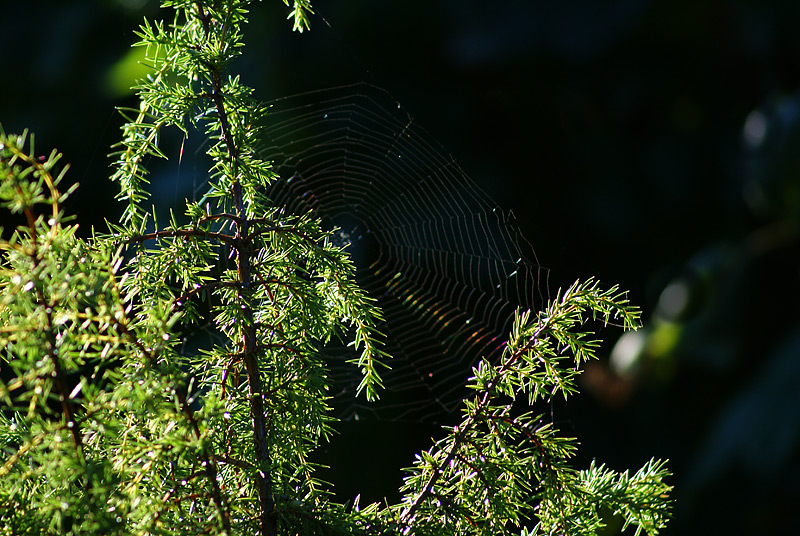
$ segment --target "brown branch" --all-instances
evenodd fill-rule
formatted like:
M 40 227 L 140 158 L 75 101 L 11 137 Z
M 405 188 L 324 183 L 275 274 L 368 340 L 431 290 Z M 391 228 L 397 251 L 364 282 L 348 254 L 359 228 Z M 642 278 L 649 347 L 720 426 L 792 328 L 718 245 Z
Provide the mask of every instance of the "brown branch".
M 216 458 L 213 452 L 209 449 L 207 453 L 202 454 L 205 475 L 211 489 L 211 495 L 219 511 L 224 530 L 230 534 L 231 529 L 228 511 L 223 498 L 217 477 L 218 472 Z M 150 349 L 146 348 L 139 338 L 129 330 L 127 324 L 120 320 L 115 322 L 115 328 L 121 333 L 126 336 L 132 345 L 137 348 L 150 363 L 156 363 L 156 357 Z M 181 410 L 189 422 L 196 437 L 200 439 L 202 435 L 199 425 L 191 409 L 185 394 L 182 390 L 176 388 L 175 391 Z M 117 293 L 116 279 L 114 287 Z
M 251 471 L 255 468 L 252 464 L 244 461 L 221 456 L 216 459 L 222 463 L 236 467 L 240 469 Z
M 232 167 L 232 194 L 236 215 L 236 242 L 233 246 L 237 254 L 237 277 L 241 287 L 239 299 L 243 302 L 242 338 L 240 342 L 241 352 L 248 380 L 251 416 L 254 436 L 254 447 L 260 468 L 254 477 L 259 499 L 259 519 L 262 536 L 277 536 L 277 520 L 274 515 L 275 505 L 273 495 L 271 478 L 269 473 L 271 462 L 268 441 L 266 436 L 267 422 L 263 400 L 261 373 L 256 357 L 257 351 L 257 334 L 250 302 L 252 286 L 252 263 L 251 240 L 248 234 L 249 222 L 245 217 L 244 202 L 241 184 L 238 175 L 239 148 L 236 146 L 229 122 L 222 90 L 221 73 L 214 66 L 208 64 L 212 85 L 211 95 L 219 118 L 222 138 L 226 144 L 229 160 Z
M 179 308 L 187 301 L 195 295 L 206 290 L 212 290 L 216 288 L 224 288 L 226 287 L 235 288 L 239 286 L 239 282 L 214 281 L 216 282 L 209 283 L 195 287 L 189 291 L 176 298 L 174 307 Z
M 267 344 L 261 344 L 257 345 L 258 350 L 262 350 L 279 349 L 284 350 L 299 356 L 303 356 L 302 355 L 301 351 L 287 344 L 283 343 L 271 343 Z
M 80 428 L 75 416 L 75 408 L 69 396 L 64 379 L 64 372 L 61 365 L 56 346 L 56 340 L 53 328 L 52 315 L 52 305 L 46 302 L 43 292 L 37 285 L 37 303 L 45 309 L 45 324 L 43 328 L 46 338 L 46 354 L 53 365 L 53 381 L 58 393 L 67 427 L 70 431 L 77 452 L 81 461 L 85 467 L 86 461 Z M 37 269 L 40 259 L 34 255 L 32 259 L 34 266 L 34 273 Z M 89 487 L 87 480 L 87 488 Z
M 195 2 L 198 11 L 197 16 L 201 22 L 203 26 L 204 32 L 205 37 L 208 38 L 210 32 L 211 16 L 205 12 L 202 2 L 197 1 L 199 2 Z
M 479 417 L 486 418 L 483 413 L 493 398 L 493 393 L 499 377 L 505 372 L 527 351 L 532 348 L 542 332 L 549 328 L 549 320 L 533 334 L 528 339 L 525 345 L 506 358 L 499 368 L 496 378 L 487 383 L 482 396 L 472 414 L 468 416 L 465 422 L 453 429 L 454 439 L 442 462 L 439 467 L 447 467 L 456 457 L 461 446 L 466 440 L 468 433 L 479 423 Z M 407 534 L 408 536 L 415 534 L 411 526 L 415 519 L 416 513 L 422 505 L 433 493 L 434 487 L 444 472 L 438 467 L 430 477 L 418 497 L 400 514 L 399 523 L 411 529 Z
M 205 231 L 198 229 L 175 229 L 173 230 L 165 230 L 141 235 L 137 235 L 127 238 L 124 242 L 131 243 L 142 242 L 161 238 L 172 237 L 204 237 L 213 238 L 225 243 L 235 248 L 241 246 L 241 241 L 234 237 L 221 233 L 209 231 Z
M 250 227 L 262 224 L 273 224 L 274 220 L 267 218 L 258 218 L 246 219 L 234 214 L 226 213 L 217 213 L 219 214 L 208 215 L 198 220 L 198 224 L 219 219 L 227 219 L 241 226 L 245 223 Z M 293 234 L 304 241 L 315 246 L 319 245 L 317 241 L 313 238 L 292 225 L 282 225 L 278 224 L 258 229 L 258 234 L 264 234 L 272 232 Z
M 488 415 L 489 422 L 502 421 L 527 437 L 536 447 L 544 461 L 548 469 L 552 471 L 553 467 L 550 461 L 550 457 L 544 447 L 544 444 L 541 437 L 534 432 L 529 431 L 526 427 L 522 425 L 515 420 L 502 415 Z M 499 431 L 495 432 L 499 435 Z

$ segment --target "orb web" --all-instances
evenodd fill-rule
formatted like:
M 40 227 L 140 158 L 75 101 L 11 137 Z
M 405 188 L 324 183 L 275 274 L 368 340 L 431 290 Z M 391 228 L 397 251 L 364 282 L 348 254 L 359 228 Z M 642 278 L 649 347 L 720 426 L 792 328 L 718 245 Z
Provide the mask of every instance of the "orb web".
M 481 357 L 497 360 L 507 337 L 515 308 L 535 309 L 541 301 L 540 280 L 544 275 L 531 246 L 521 234 L 510 211 L 501 210 L 462 170 L 457 163 L 387 92 L 365 83 L 294 95 L 269 102 L 263 157 L 271 161 L 279 178 L 270 185 L 268 195 L 274 204 L 295 215 L 311 212 L 336 231 L 334 239 L 347 247 L 357 267 L 356 280 L 377 302 L 384 314 L 385 349 L 393 358 L 386 363 L 392 368 L 381 372 L 385 387 L 378 403 L 369 403 L 354 394 L 360 378 L 358 370 L 344 362 L 354 357 L 349 348 L 329 346 L 322 350 L 332 372 L 334 407 L 341 418 L 373 418 L 395 420 L 442 420 L 460 406 L 472 368 Z

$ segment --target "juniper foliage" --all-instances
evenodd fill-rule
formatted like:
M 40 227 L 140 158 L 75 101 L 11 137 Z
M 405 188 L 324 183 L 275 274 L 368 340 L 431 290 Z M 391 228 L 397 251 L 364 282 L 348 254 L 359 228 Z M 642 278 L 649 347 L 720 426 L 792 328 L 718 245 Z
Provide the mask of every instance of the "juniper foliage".
M 259 126 L 270 117 L 230 68 L 242 48 L 247 0 L 164 0 L 163 6 L 175 10 L 172 23 L 145 21 L 138 34 L 152 72 L 137 88 L 140 107 L 124 110 L 123 140 L 115 147 L 112 180 L 118 182 L 125 215 L 105 233 L 86 240 L 76 237 L 77 225 L 61 206 L 72 190 L 59 191 L 67 167 L 59 168 L 60 154 L 37 155 L 32 135 L 0 133 L 0 204 L 20 224 L 0 240 L 0 342 L 3 346 L 0 427 L 0 534 L 225 534 L 229 535 L 350 534 L 458 535 L 465 534 L 595 534 L 615 514 L 639 533 L 657 534 L 669 518 L 668 472 L 663 462 L 653 460 L 631 476 L 596 464 L 579 471 L 569 464 L 578 445 L 533 410 L 540 401 L 576 392 L 581 363 L 594 358 L 598 345 L 587 323 L 597 321 L 636 328 L 639 313 L 616 287 L 606 289 L 592 279 L 574 284 L 537 313 L 518 311 L 501 362 L 480 361 L 469 384 L 475 395 L 465 400 L 461 422 L 450 429 L 409 467 L 399 505 L 336 504 L 327 485 L 316 478 L 312 453 L 333 431 L 327 371 L 319 350 L 333 338 L 344 338 L 358 351 L 352 364 L 364 373 L 358 395 L 374 401 L 381 392 L 380 370 L 389 357 L 381 349 L 381 313 L 355 282 L 353 262 L 313 215 L 290 216 L 263 196 L 264 186 L 277 178 L 258 154 Z M 158 144 L 167 128 L 208 138 L 208 191 L 201 202 L 186 202 L 184 214 L 159 223 L 149 202 L 147 161 L 167 157 Z M 217 335 L 208 346 L 190 352 L 185 342 L 198 325 L 211 322 Z M 294 0 L 290 14 L 296 30 L 308 29 L 309 1 Z

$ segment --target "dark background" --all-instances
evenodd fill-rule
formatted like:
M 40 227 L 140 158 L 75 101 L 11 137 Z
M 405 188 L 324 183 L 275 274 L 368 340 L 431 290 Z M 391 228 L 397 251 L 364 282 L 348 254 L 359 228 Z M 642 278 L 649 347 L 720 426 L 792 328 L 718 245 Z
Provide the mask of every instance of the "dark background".
M 586 370 L 583 395 L 554 407 L 554 421 L 582 441 L 580 467 L 593 457 L 616 469 L 637 468 L 652 456 L 670 459 L 676 498 L 675 519 L 665 534 L 800 534 L 800 325 L 797 308 L 800 291 L 800 92 L 800 4 L 792 1 L 600 0 L 478 2 L 462 0 L 318 0 L 311 33 L 292 34 L 282 2 L 271 0 L 256 5 L 247 33 L 248 50 L 236 67 L 262 100 L 364 79 L 386 89 L 459 160 L 464 170 L 502 206 L 513 208 L 542 265 L 550 270 L 549 291 L 590 275 L 630 290 L 631 301 L 643 307 L 645 328 L 612 350 L 618 331 L 603 333 L 611 340 L 603 359 Z M 2 82 L 0 86 L 0 121 L 7 131 L 34 130 L 40 152 L 57 146 L 72 164 L 69 179 L 83 184 L 71 203 L 85 232 L 122 212 L 112 199 L 117 187 L 107 181 L 109 147 L 117 138 L 121 122 L 113 107 L 135 103 L 125 91 L 134 61 L 124 62 L 142 16 L 159 16 L 153 1 L 7 2 L 2 9 Z M 358 452 L 342 438 L 323 452 L 344 497 L 361 490 L 366 501 L 391 492 L 401 480 L 394 468 L 409 464 L 418 436 L 430 430 L 399 431 L 396 423 L 376 423 L 360 429 L 352 422 L 343 426 L 343 437 L 359 434 L 371 441 Z

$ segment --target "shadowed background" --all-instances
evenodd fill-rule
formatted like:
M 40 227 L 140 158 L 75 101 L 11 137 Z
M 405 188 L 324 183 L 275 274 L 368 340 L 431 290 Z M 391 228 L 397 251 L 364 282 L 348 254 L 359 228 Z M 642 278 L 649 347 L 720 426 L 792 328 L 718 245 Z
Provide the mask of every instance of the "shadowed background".
M 800 295 L 800 122 L 800 7 L 795 2 L 654 0 L 469 2 L 452 0 L 320 0 L 310 33 L 292 34 L 281 1 L 259 2 L 246 31 L 247 50 L 235 67 L 261 100 L 364 80 L 384 88 L 459 161 L 466 173 L 502 207 L 512 209 L 550 277 L 545 293 L 591 275 L 631 290 L 630 299 L 644 308 L 644 329 L 615 343 L 620 333 L 608 329 L 604 359 L 586 369 L 583 395 L 552 407 L 554 423 L 582 441 L 580 468 L 592 458 L 618 469 L 637 468 L 652 456 L 670 459 L 676 487 L 675 519 L 665 534 L 793 533 L 800 530 L 800 388 L 800 324 L 796 304 Z M 112 108 L 134 102 L 126 89 L 141 72 L 129 47 L 142 16 L 159 16 L 153 1 L 68 1 L 35 0 L 3 6 L 3 68 L 0 89 L 0 121 L 7 131 L 34 130 L 40 150 L 58 147 L 73 166 L 67 179 L 83 184 L 71 203 L 85 232 L 122 213 L 112 199 L 117 187 L 107 181 L 109 147 L 118 137 L 121 120 Z M 413 423 L 351 423 L 320 457 L 340 469 L 327 474 L 344 498 L 361 490 L 365 500 L 392 493 L 401 479 L 397 471 L 437 428 Z M 157 195 L 178 203 L 186 194 L 177 182 L 187 171 L 161 185 Z M 182 139 L 164 139 L 175 154 Z

